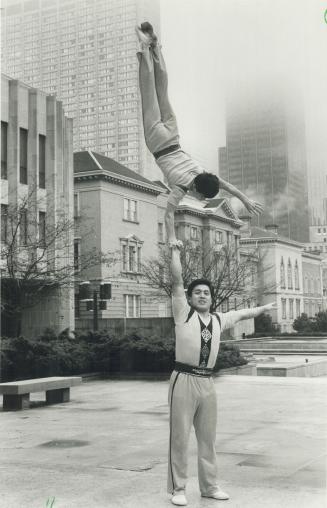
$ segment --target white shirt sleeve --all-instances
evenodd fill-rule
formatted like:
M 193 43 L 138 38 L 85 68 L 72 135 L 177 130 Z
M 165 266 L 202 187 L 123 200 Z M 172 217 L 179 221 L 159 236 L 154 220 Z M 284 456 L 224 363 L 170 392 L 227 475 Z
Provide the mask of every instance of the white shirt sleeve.
M 182 200 L 186 193 L 182 188 L 177 186 L 173 186 L 168 198 L 167 205 L 168 203 L 176 207 L 177 207 L 181 200 Z
M 172 308 L 175 324 L 178 324 L 185 323 L 187 319 L 188 315 L 190 311 L 190 307 L 187 301 L 185 294 L 182 296 L 177 296 L 179 297 L 172 296 Z
M 230 312 L 222 313 L 216 313 L 219 315 L 221 322 L 221 331 L 231 328 L 239 321 L 240 321 L 240 313 L 237 311 L 228 311 Z

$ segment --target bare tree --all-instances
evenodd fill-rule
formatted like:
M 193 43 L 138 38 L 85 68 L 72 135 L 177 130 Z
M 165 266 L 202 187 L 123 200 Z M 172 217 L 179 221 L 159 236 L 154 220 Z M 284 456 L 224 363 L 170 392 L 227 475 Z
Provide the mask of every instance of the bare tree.
M 63 211 L 53 214 L 47 208 L 47 216 L 52 217 L 48 221 L 45 216 L 38 212 L 44 208 L 42 200 L 36 201 L 33 189 L 14 206 L 9 205 L 6 211 L 2 210 L 1 274 L 1 312 L 2 318 L 16 321 L 16 333 L 20 333 L 21 316 L 23 311 L 36 305 L 44 298 L 59 289 L 73 287 L 76 275 L 80 276 L 89 267 L 104 263 L 110 265 L 116 261 L 116 255 L 112 253 L 105 253 L 99 252 L 94 248 L 80 254 L 77 260 L 74 254 L 74 220 Z
M 184 286 L 187 287 L 191 281 L 197 278 L 205 278 L 211 281 L 213 288 L 213 303 L 212 307 L 214 310 L 231 297 L 247 297 L 256 295 L 255 275 L 257 268 L 258 259 L 256 252 L 249 252 L 241 254 L 234 248 L 236 246 L 217 244 L 209 250 L 205 250 L 199 245 L 195 245 L 190 241 L 185 241 L 181 251 L 181 259 L 183 274 Z M 145 279 L 152 288 L 162 294 L 162 290 L 170 297 L 172 293 L 172 282 L 170 268 L 170 263 L 171 255 L 166 246 L 160 249 L 158 258 L 152 258 L 143 263 L 143 268 L 142 272 Z

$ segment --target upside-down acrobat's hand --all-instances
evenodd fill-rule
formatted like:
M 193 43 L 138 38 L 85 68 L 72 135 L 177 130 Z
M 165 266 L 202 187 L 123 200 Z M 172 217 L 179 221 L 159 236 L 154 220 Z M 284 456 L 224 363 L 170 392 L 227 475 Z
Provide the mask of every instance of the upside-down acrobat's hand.
M 248 199 L 244 204 L 246 208 L 250 213 L 255 215 L 259 215 L 263 212 L 264 208 L 264 206 L 260 203 L 250 199 Z
M 256 215 L 260 215 L 264 209 L 264 206 L 260 203 L 253 200 L 248 199 L 247 201 L 244 201 L 244 205 L 248 211 L 252 214 Z
M 168 242 L 168 244 L 169 248 L 178 248 L 180 250 L 183 246 L 183 242 L 174 238 L 176 239 L 170 239 Z

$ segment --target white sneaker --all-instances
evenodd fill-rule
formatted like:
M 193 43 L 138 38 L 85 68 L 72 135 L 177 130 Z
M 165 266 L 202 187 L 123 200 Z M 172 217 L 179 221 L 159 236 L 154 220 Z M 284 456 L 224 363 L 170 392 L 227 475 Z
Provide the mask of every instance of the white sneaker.
M 218 500 L 228 500 L 230 496 L 219 488 L 213 493 L 208 495 L 202 494 L 201 493 L 202 497 L 212 498 Z
M 171 501 L 174 505 L 181 506 L 185 506 L 187 505 L 187 501 L 185 495 L 183 494 L 179 494 L 177 493 L 172 496 Z

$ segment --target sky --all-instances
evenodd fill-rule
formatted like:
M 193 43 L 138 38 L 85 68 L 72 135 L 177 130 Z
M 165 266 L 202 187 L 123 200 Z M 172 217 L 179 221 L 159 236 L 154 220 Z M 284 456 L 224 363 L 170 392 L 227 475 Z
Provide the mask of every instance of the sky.
M 203 0 L 161 0 L 161 40 L 169 74 L 169 93 L 171 102 L 176 112 L 181 138 L 182 147 L 210 171 L 216 169 L 218 164 L 218 146 L 225 146 L 225 99 L 230 89 L 241 90 L 259 83 L 264 78 L 265 82 L 279 84 L 295 97 L 299 96 L 304 111 L 308 168 L 312 173 L 327 174 L 327 100 L 326 96 L 327 78 L 327 24 L 324 19 L 324 13 L 327 8 L 327 0 Z

